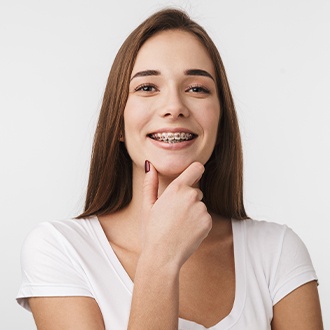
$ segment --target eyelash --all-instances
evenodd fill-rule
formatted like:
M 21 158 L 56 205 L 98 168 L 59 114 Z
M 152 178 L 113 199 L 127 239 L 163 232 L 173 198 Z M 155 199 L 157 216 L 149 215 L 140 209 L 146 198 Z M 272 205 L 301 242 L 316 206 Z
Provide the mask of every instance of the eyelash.
M 209 94 L 210 92 L 211 91 L 207 88 L 203 86 L 199 85 L 191 85 L 191 87 L 190 85 L 186 91 L 188 91 L 194 89 L 198 89 L 198 91 L 194 91 L 198 93 L 202 93 Z
M 135 91 L 150 92 L 150 90 L 144 90 L 144 88 L 148 88 L 148 89 L 152 88 L 156 90 L 157 90 L 156 86 L 152 84 L 151 84 L 146 83 L 142 84 L 136 87 L 135 90 Z
M 210 92 L 211 91 L 207 88 L 203 86 L 199 85 L 190 85 L 186 90 L 186 92 L 188 92 L 195 89 L 194 93 L 195 92 L 198 93 L 202 93 L 209 94 Z M 137 91 L 148 92 L 152 92 L 149 90 L 145 90 L 148 89 L 152 88 L 155 89 L 156 91 L 158 90 L 155 85 L 146 83 L 145 83 L 136 87 L 135 89 L 136 93 Z

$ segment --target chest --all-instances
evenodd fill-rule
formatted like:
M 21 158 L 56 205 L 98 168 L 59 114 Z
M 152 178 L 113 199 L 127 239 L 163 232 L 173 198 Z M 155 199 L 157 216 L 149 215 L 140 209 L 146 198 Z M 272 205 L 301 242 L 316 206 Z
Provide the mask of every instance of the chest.
M 228 315 L 233 307 L 235 296 L 235 273 L 234 256 L 232 244 L 220 244 L 207 251 L 197 251 L 186 263 L 181 270 L 180 275 L 179 312 L 179 316 L 184 319 L 193 321 L 208 328 L 218 323 Z
M 180 271 L 179 300 L 179 317 L 188 320 L 201 324 L 208 328 L 218 323 L 229 314 L 233 306 L 235 297 L 235 275 L 234 254 L 232 241 L 229 241 L 200 248 L 189 258 Z M 136 267 L 138 260 L 138 254 L 125 250 L 117 246 L 112 246 L 123 267 L 133 282 Z
M 254 267 L 257 252 L 248 248 L 241 223 L 234 223 L 232 240 L 235 244 L 229 240 L 223 242 L 219 246 L 219 240 L 214 240 L 218 243 L 205 246 L 195 252 L 182 267 L 180 274 L 180 310 L 179 329 L 196 329 L 201 330 L 217 324 L 214 328 L 219 330 L 236 329 L 254 330 L 258 329 L 269 330 L 272 317 L 272 302 L 269 292 L 269 278 L 265 276 L 264 269 Z M 104 248 L 103 260 L 90 260 L 91 265 L 87 265 L 86 273 L 97 264 L 97 272 L 95 280 L 94 294 L 99 304 L 105 319 L 106 329 L 127 329 L 127 325 L 130 309 L 135 271 L 138 260 L 138 255 L 133 249 L 129 249 L 127 245 L 111 243 L 105 236 L 100 233 L 103 238 Z

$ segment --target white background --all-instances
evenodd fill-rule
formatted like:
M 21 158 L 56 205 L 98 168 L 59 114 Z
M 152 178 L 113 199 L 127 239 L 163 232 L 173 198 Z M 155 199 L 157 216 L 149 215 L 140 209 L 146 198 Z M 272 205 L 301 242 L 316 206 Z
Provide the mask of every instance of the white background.
M 293 0 L 259 1 L 253 0 L 207 1 L 165 1 L 145 0 L 141 1 L 65 0 L 50 1 L 44 0 L 0 0 L 0 135 L 1 160 L 0 183 L 1 223 L 0 239 L 1 267 L 1 296 L 0 329 L 31 330 L 35 328 L 32 316 L 17 305 L 14 299 L 20 283 L 20 247 L 25 236 L 38 222 L 73 217 L 82 210 L 93 134 L 109 70 L 114 56 L 125 37 L 148 15 L 166 5 L 174 5 L 186 9 L 193 19 L 203 25 L 217 44 L 225 64 L 237 108 L 242 134 L 245 159 L 245 200 L 248 213 L 252 217 L 287 224 L 295 230 L 307 245 L 319 277 L 319 287 L 324 317 L 325 329 L 330 328 L 330 237 L 329 233 L 330 141 L 330 19 L 330 2 L 326 0 Z

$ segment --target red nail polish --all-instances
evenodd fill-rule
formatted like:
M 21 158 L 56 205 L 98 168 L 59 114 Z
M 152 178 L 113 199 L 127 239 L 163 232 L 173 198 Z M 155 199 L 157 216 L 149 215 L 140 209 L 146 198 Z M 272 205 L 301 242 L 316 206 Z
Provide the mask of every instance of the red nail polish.
M 145 173 L 146 173 L 150 171 L 150 162 L 147 160 L 145 160 Z

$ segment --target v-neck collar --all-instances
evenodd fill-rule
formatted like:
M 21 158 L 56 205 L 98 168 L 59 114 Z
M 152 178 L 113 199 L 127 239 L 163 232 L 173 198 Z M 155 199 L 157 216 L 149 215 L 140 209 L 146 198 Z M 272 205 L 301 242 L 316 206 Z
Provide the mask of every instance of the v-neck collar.
M 231 220 L 233 235 L 234 253 L 235 275 L 235 298 L 231 312 L 224 318 L 212 327 L 207 328 L 202 325 L 192 321 L 181 318 L 179 318 L 179 330 L 223 330 L 230 329 L 239 319 L 244 307 L 246 295 L 246 267 L 245 248 L 246 244 L 245 239 L 245 225 L 244 220 Z M 107 255 L 119 279 L 132 296 L 134 286 L 133 282 L 119 260 L 107 238 L 97 216 L 90 219 L 97 236 L 104 251 Z

